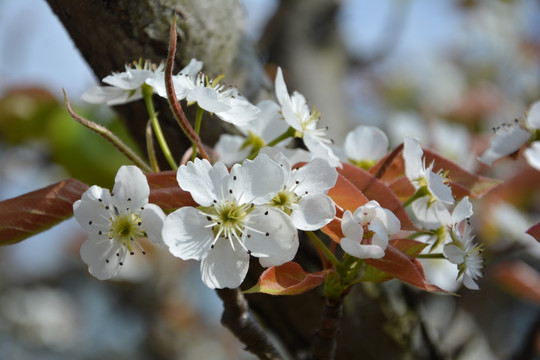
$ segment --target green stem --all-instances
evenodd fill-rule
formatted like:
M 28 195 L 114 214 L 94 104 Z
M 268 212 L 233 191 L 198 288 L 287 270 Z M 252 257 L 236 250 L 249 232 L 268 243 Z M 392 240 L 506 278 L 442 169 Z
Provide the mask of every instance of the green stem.
M 171 153 L 167 143 L 162 132 L 154 107 L 152 100 L 153 88 L 146 84 L 142 84 L 142 92 L 145 103 L 151 120 L 154 133 L 163 153 L 171 168 L 171 169 L 176 171 L 178 167 Z
M 145 134 L 146 138 L 147 153 L 149 158 L 150 164 L 150 165 L 154 171 L 155 172 L 159 172 L 159 166 L 157 160 L 154 144 L 153 137 L 153 133 L 152 128 L 151 121 L 148 121 L 146 126 L 146 130 Z
M 110 131 L 104 127 L 80 116 L 75 113 L 72 109 L 69 101 L 64 90 L 64 98 L 66 105 L 68 111 L 72 118 L 82 125 L 98 134 L 114 146 L 124 155 L 144 172 L 152 172 L 152 168 L 143 160 L 130 148 L 125 144 L 115 135 Z
M 197 105 L 197 109 L 194 127 L 194 130 L 197 135 L 199 135 L 202 121 L 202 118 L 204 111 L 201 107 Z M 197 156 L 197 144 L 194 142 L 192 146 L 193 151 L 192 152 L 192 156 L 191 160 L 194 161 Z
M 315 246 L 323 252 L 330 261 L 336 267 L 340 266 L 340 263 L 334 255 L 326 246 L 322 241 L 314 232 L 310 231 L 306 231 L 306 233 Z
M 425 259 L 446 259 L 446 257 L 441 253 L 436 253 L 432 254 L 420 254 L 416 257 L 418 258 Z
M 403 207 L 405 208 L 411 204 L 413 202 L 418 199 L 427 195 L 429 195 L 429 191 L 426 186 L 422 186 L 424 187 L 419 188 L 411 197 L 402 204 Z
M 266 146 L 270 146 L 269 147 L 277 145 L 277 144 L 286 139 L 292 137 L 294 137 L 294 135 L 296 131 L 294 128 L 290 127 L 285 131 L 285 132 L 266 144 Z

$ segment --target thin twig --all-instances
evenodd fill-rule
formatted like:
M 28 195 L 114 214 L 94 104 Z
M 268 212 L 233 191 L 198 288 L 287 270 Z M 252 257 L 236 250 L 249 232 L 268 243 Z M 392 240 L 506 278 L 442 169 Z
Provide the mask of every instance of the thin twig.
M 115 147 L 132 162 L 137 166 L 144 172 L 153 172 L 151 167 L 143 160 L 130 148 L 125 144 L 115 135 L 110 131 L 104 127 L 80 116 L 73 111 L 70 104 L 65 91 L 63 89 L 64 98 L 68 111 L 72 118 L 82 125 L 100 135 L 101 136 Z
M 174 59 L 176 50 L 177 35 L 176 30 L 176 14 L 170 29 L 170 36 L 168 53 L 165 70 L 165 82 L 168 101 L 174 116 L 183 131 L 190 140 L 196 146 L 202 157 L 210 161 L 210 159 L 202 145 L 201 140 L 188 121 L 184 113 L 176 95 L 172 78 L 173 74 Z
M 335 356 L 337 341 L 337 335 L 339 334 L 339 330 L 342 317 L 343 307 L 341 299 L 340 301 L 333 303 L 327 301 L 323 310 L 319 329 L 313 342 L 312 349 L 312 360 L 333 360 Z
M 245 298 L 239 289 L 216 289 L 216 292 L 223 302 L 224 308 L 221 320 L 222 325 L 229 329 L 245 346 L 245 350 L 255 355 L 260 359 L 269 360 L 282 360 L 282 357 L 263 331 L 259 324 L 255 322 L 248 312 L 248 305 Z

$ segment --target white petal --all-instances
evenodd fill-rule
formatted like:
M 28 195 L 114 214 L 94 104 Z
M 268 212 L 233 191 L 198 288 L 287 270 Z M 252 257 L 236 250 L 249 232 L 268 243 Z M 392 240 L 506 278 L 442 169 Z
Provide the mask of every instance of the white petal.
M 197 203 L 203 206 L 209 206 L 213 204 L 213 200 L 221 198 L 223 192 L 222 188 L 229 176 L 228 170 L 224 164 L 219 162 L 213 166 L 205 159 L 195 159 L 195 162 L 189 162 L 185 165 L 180 166 L 177 173 L 177 181 L 182 189 L 189 192 Z
M 203 65 L 203 62 L 196 59 L 197 58 L 192 58 L 187 66 L 184 67 L 179 73 L 187 75 L 191 77 L 195 77 L 202 69 Z
M 411 205 L 411 209 L 417 220 L 421 223 L 421 227 L 434 230 L 439 228 L 441 225 L 438 214 L 441 212 L 447 211 L 446 206 L 442 203 L 437 201 L 433 203 L 428 207 L 429 200 L 430 200 L 429 196 L 425 196 L 421 198 L 414 201 Z
M 431 194 L 436 198 L 446 204 L 450 205 L 454 203 L 454 199 L 452 195 L 452 192 L 450 187 L 444 184 L 443 179 L 439 174 L 437 174 L 430 170 L 427 172 L 426 176 L 428 184 L 428 189 Z
M 292 245 L 288 252 L 283 252 L 275 255 L 271 255 L 267 257 L 260 257 L 259 262 L 263 267 L 278 266 L 293 260 L 296 254 L 299 247 L 299 242 L 298 237 L 295 237 Z
M 453 244 L 448 244 L 444 246 L 443 251 L 444 256 L 452 263 L 458 265 L 464 262 L 465 258 L 465 252 L 459 247 Z
M 275 80 L 275 89 L 276 97 L 281 106 L 282 106 L 286 103 L 290 103 L 290 97 L 285 83 L 284 80 L 282 71 L 280 67 L 278 67 Z
M 451 215 L 448 211 L 440 211 L 437 215 L 441 223 L 446 226 L 452 226 L 460 223 L 464 220 L 472 216 L 473 214 L 473 210 L 472 205 L 468 198 L 469 197 L 464 197 L 454 208 Z
M 210 250 L 207 257 L 202 260 L 200 267 L 201 274 L 203 282 L 210 288 L 236 288 L 242 283 L 247 273 L 249 265 L 249 255 L 240 246 L 236 246 L 234 251 L 228 241 L 222 239 L 216 243 L 214 248 Z
M 471 276 L 466 272 L 463 275 L 463 283 L 468 289 L 475 290 L 479 290 L 479 287 Z
M 292 212 L 290 216 L 296 228 L 300 230 L 309 231 L 318 230 L 332 221 L 336 212 L 334 203 L 328 196 L 320 194 L 309 194 L 302 197 L 298 202 L 298 203 L 292 206 Z
M 389 141 L 385 133 L 377 127 L 371 126 L 358 126 L 347 135 L 344 146 L 345 152 L 348 158 L 358 161 L 366 160 L 371 161 L 378 160 L 384 156 L 388 149 Z
M 535 141 L 524 151 L 524 155 L 529 165 L 534 168 L 538 170 L 540 170 L 540 141 Z
M 119 270 L 120 262 L 124 262 L 126 255 L 126 251 L 124 247 L 120 246 L 118 242 L 109 239 L 103 240 L 99 240 L 91 237 L 84 241 L 80 250 L 81 259 L 89 266 L 89 272 L 94 276 L 100 280 L 106 280 L 115 276 Z
M 230 107 L 228 110 L 222 111 L 217 111 L 215 112 L 218 117 L 225 121 L 233 124 L 239 127 L 242 127 L 251 122 L 255 120 L 260 112 L 259 108 L 252 104 L 245 98 L 238 95 L 233 98 L 228 97 L 221 100 Z
M 246 130 L 254 133 L 262 137 L 265 142 L 273 140 L 278 136 L 285 132 L 288 128 L 288 124 L 284 121 L 280 112 L 281 108 L 277 103 L 271 100 L 263 100 L 256 105 L 260 110 L 256 120 L 246 124 Z
M 405 163 L 405 172 L 408 179 L 412 181 L 419 178 L 425 175 L 423 170 L 424 168 L 422 160 L 423 151 L 420 145 L 420 142 L 417 138 L 406 136 L 404 142 L 403 156 Z
M 528 111 L 527 120 L 527 124 L 530 128 L 535 129 L 540 129 L 540 101 L 537 101 L 531 105 Z
M 116 73 L 109 75 L 103 79 L 103 82 L 109 85 L 122 89 L 130 91 L 141 87 L 145 82 L 145 80 L 153 76 L 153 72 L 149 70 L 127 69 L 127 72 Z
M 236 135 L 222 134 L 219 139 L 214 148 L 219 156 L 219 161 L 224 163 L 229 166 L 242 161 L 248 157 L 250 152 L 250 148 L 249 147 L 242 149 L 241 148 L 243 144 L 246 139 L 244 137 Z
M 273 161 L 266 155 L 260 154 L 253 160 L 247 160 L 242 163 L 242 166 L 236 165 L 231 169 L 231 175 L 233 179 L 232 189 L 236 195 L 239 203 L 253 203 L 257 205 L 263 204 L 269 201 L 277 194 L 284 182 L 284 175 L 279 165 Z
M 130 165 L 131 166 L 121 166 L 115 178 L 115 183 L 112 192 L 115 202 L 122 210 L 127 209 L 138 209 L 147 204 L 150 191 L 148 183 L 146 178 L 142 172 L 138 167 Z
M 330 146 L 323 142 L 322 139 L 311 135 L 310 133 L 304 133 L 303 139 L 306 146 L 312 153 L 314 157 L 319 157 L 325 159 L 331 166 L 336 167 L 343 167 L 338 157 L 334 153 Z
M 85 229 L 93 234 L 97 235 L 99 231 L 105 232 L 109 230 L 110 224 L 110 213 L 104 208 L 103 199 L 107 202 L 109 201 L 110 197 L 108 190 L 94 185 L 84 192 L 80 200 L 76 201 L 73 206 L 74 216 L 78 223 Z M 102 202 L 99 201 L 100 198 Z
M 302 132 L 303 132 L 303 129 L 301 124 L 299 118 L 298 114 L 295 112 L 292 106 L 290 101 L 282 104 L 281 105 L 281 112 L 284 119 L 287 124 L 292 127 L 296 130 Z
M 342 221 L 341 225 L 342 231 L 345 237 L 349 238 L 358 242 L 361 242 L 363 238 L 363 227 L 358 222 L 357 218 L 347 209 L 342 216 Z
M 335 168 L 329 164 L 327 160 L 320 158 L 316 158 L 297 170 L 294 177 L 296 181 L 300 181 L 295 191 L 298 196 L 302 196 L 307 193 L 310 194 L 326 194 L 329 190 L 335 186 L 337 180 L 338 174 Z
M 214 235 L 212 229 L 204 227 L 212 223 L 197 209 L 192 207 L 184 207 L 175 211 L 167 216 L 164 222 L 162 233 L 164 243 L 169 247 L 169 251 L 175 256 L 184 260 L 191 259 L 199 260 L 206 257 L 214 240 Z
M 387 209 L 380 207 L 376 211 L 377 217 L 384 225 L 385 231 L 390 235 L 394 234 L 400 231 L 401 227 L 400 221 L 394 213 Z
M 245 232 L 244 237 L 244 244 L 254 257 L 266 257 L 272 255 L 288 254 L 297 240 L 297 231 L 291 219 L 283 212 L 277 208 L 262 206 L 258 206 L 251 212 L 246 220 L 249 227 Z
M 95 86 L 86 91 L 81 97 L 81 99 L 87 102 L 97 104 L 105 103 L 110 106 L 123 104 L 131 102 L 142 98 L 142 92 L 138 89 L 134 91 L 128 91 L 118 88 L 110 86 L 101 87 Z
M 189 102 L 196 102 L 203 109 L 211 113 L 216 113 L 230 110 L 230 106 L 218 100 L 218 95 L 215 89 L 208 87 L 199 86 L 191 90 L 187 95 L 186 100 Z
M 530 136 L 530 132 L 517 125 L 507 125 L 500 128 L 491 140 L 489 148 L 478 158 L 479 161 L 488 165 L 492 165 L 493 162 L 503 157 L 511 154 L 520 149 L 521 146 L 527 141 Z
M 162 72 L 155 72 L 151 77 L 147 78 L 145 82 L 146 82 L 147 85 L 152 86 L 154 93 L 158 94 L 160 97 L 167 98 L 167 96 L 165 84 L 164 73 Z
M 356 240 L 351 239 L 347 238 L 342 238 L 340 244 L 344 251 L 349 254 L 360 259 L 367 259 L 371 258 L 378 259 L 384 257 L 385 251 L 378 246 L 374 245 L 364 245 Z
M 147 234 L 149 240 L 155 243 L 161 244 L 163 243 L 162 236 L 162 231 L 164 223 L 166 216 L 162 209 L 158 206 L 154 204 L 146 204 L 144 209 L 141 213 L 141 220 L 142 226 L 144 230 Z

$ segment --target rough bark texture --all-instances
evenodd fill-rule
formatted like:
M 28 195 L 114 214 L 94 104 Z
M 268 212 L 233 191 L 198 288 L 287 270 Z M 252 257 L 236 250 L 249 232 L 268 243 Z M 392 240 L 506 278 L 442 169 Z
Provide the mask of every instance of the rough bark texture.
M 176 59 L 177 71 L 193 57 L 204 61 L 206 72 L 216 75 L 226 73 L 226 81 L 237 86 L 248 98 L 255 99 L 260 88 L 267 81 L 253 46 L 245 38 L 242 27 L 243 14 L 239 2 L 235 0 L 174 1 L 170 0 L 77 0 L 46 0 L 66 27 L 84 57 L 100 79 L 112 72 L 122 70 L 125 64 L 141 57 L 158 62 L 167 57 L 168 31 L 174 12 L 179 14 L 178 25 L 179 41 Z M 285 1 L 272 24 L 280 30 L 273 36 L 266 37 L 269 58 L 289 69 L 291 90 L 297 88 L 306 94 L 328 118 L 341 120 L 347 117 L 342 92 L 337 85 L 341 83 L 346 66 L 344 55 L 334 50 L 342 46 L 335 40 L 336 33 L 331 20 L 337 6 L 333 1 Z M 383 286 L 358 286 L 347 297 L 343 305 L 343 318 L 337 344 L 337 359 L 438 359 L 422 329 L 416 306 L 416 294 L 394 282 Z M 309 358 L 312 337 L 319 326 L 324 302 L 317 290 L 299 296 L 281 297 L 255 294 L 246 296 L 252 309 L 295 359 Z M 143 149 L 145 140 L 146 111 L 141 101 L 116 108 Z M 159 101 L 157 106 L 166 136 L 177 159 L 189 145 L 169 113 L 167 101 Z M 296 259 L 307 270 L 318 271 L 319 261 L 314 250 L 304 245 Z M 217 121 L 205 120 L 202 132 L 205 142 L 212 144 L 219 132 Z M 342 137 L 345 131 L 342 120 L 330 123 L 338 137 Z M 255 282 L 260 270 L 253 261 L 248 282 Z M 305 42 L 301 36 L 311 32 L 310 41 Z
M 246 51 L 249 42 L 244 38 L 243 25 L 243 12 L 238 0 L 217 0 L 205 1 L 143 0 L 139 1 L 121 0 L 47 0 L 49 5 L 62 22 L 81 53 L 95 73 L 97 78 L 101 79 L 114 71 L 122 71 L 126 63 L 142 58 L 158 63 L 166 59 L 167 53 L 169 30 L 174 14 L 178 14 L 178 24 L 179 44 L 176 56 L 176 71 L 178 71 L 194 57 L 204 62 L 204 71 L 211 75 L 227 74 L 225 81 L 238 86 L 248 92 L 246 96 L 251 96 L 259 89 L 262 76 L 249 76 L 246 72 L 262 73 L 260 64 L 256 59 L 254 51 Z M 177 159 L 186 150 L 189 144 L 170 115 L 167 102 L 156 98 L 156 109 L 160 115 L 165 134 Z M 140 145 L 144 144 L 145 138 L 144 132 L 147 116 L 143 101 L 115 107 Z M 221 130 L 216 120 L 208 119 L 203 122 L 202 132 L 207 143 L 214 144 Z M 193 113 L 188 112 L 188 117 L 194 118 L 194 109 L 189 108 Z

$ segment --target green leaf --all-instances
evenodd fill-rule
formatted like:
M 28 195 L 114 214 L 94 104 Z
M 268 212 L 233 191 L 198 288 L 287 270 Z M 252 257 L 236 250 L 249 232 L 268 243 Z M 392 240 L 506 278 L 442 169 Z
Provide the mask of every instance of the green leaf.
M 36 234 L 46 230 L 68 218 L 73 215 L 73 203 L 80 198 L 82 194 L 89 186 L 75 179 L 69 179 L 17 197 L 0 202 L 0 245 L 5 245 L 14 244 Z
M 289 262 L 282 265 L 270 267 L 262 273 L 257 284 L 250 289 L 243 292 L 246 293 L 264 293 L 274 295 L 297 295 L 308 291 L 322 284 L 326 276 L 330 270 L 326 270 L 315 273 L 308 273 L 303 270 L 300 265 L 294 262 Z

